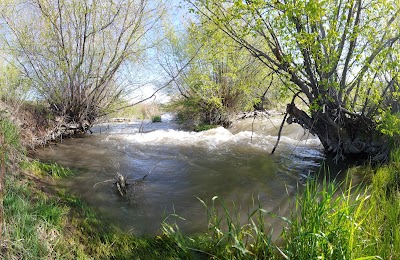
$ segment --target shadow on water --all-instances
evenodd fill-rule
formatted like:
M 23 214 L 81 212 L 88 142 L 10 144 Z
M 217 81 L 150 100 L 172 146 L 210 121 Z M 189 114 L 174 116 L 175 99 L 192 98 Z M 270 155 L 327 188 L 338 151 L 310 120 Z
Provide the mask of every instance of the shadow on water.
M 75 176 L 60 180 L 58 184 L 76 194 L 114 221 L 126 230 L 139 235 L 152 235 L 158 232 L 163 217 L 174 212 L 187 220 L 180 223 L 180 228 L 188 234 L 203 231 L 207 228 L 206 211 L 197 198 L 210 202 L 211 198 L 217 195 L 227 203 L 234 202 L 244 216 L 252 209 L 254 199 L 259 201 L 264 209 L 278 215 L 284 216 L 288 215 L 288 198 L 294 196 L 298 187 L 312 173 L 316 172 L 324 159 L 319 142 L 315 137 L 311 137 L 298 126 L 292 125 L 286 127 L 277 152 L 271 157 L 270 152 L 275 142 L 280 118 L 271 118 L 266 122 L 255 123 L 248 120 L 240 121 L 231 129 L 218 128 L 199 133 L 180 131 L 178 125 L 170 121 L 155 124 L 139 122 L 96 126 L 93 134 L 83 138 L 67 139 L 61 144 L 40 150 L 37 155 L 39 159 L 55 161 L 78 171 Z M 129 187 L 127 197 L 120 197 L 114 183 L 118 172 L 126 177 L 129 183 L 137 183 Z M 337 173 L 340 169 L 331 169 L 331 173 Z M 277 220 L 271 220 L 271 226 L 276 225 Z

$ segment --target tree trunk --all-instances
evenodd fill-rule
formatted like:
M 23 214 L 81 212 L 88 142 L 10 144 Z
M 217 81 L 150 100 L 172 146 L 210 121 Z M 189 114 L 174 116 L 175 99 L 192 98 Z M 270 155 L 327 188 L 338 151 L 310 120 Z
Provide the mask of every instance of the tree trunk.
M 287 105 L 287 112 L 289 116 L 286 123 L 298 123 L 304 128 L 308 130 L 313 134 L 318 136 L 327 153 L 334 156 L 336 160 L 343 159 L 349 156 L 366 156 L 374 161 L 384 161 L 388 159 L 389 153 L 389 149 L 387 141 L 377 129 L 374 121 L 360 114 L 351 113 L 339 107 L 335 109 L 331 109 L 327 108 L 311 114 L 310 116 L 299 108 L 293 103 Z

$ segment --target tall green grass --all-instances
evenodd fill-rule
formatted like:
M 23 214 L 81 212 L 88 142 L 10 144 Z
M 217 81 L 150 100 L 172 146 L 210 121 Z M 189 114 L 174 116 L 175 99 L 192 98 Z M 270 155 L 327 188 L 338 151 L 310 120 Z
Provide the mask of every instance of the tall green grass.
M 73 175 L 74 174 L 71 170 L 71 169 L 64 167 L 59 164 L 55 163 L 47 163 L 41 162 L 37 160 L 28 160 L 30 161 L 25 161 L 23 164 L 23 168 L 30 171 L 39 176 L 45 177 L 60 178 L 68 177 Z
M 223 202 L 217 205 L 218 197 L 214 197 L 208 207 L 204 201 L 199 200 L 206 208 L 208 219 L 208 229 L 206 233 L 195 237 L 188 237 L 183 234 L 176 223 L 164 222 L 162 230 L 169 242 L 173 241 L 176 248 L 188 258 L 200 255 L 207 259 L 356 259 L 360 260 L 375 259 L 400 259 L 400 150 L 392 152 L 391 163 L 375 168 L 371 166 L 359 167 L 349 171 L 349 176 L 346 181 L 340 183 L 329 181 L 325 178 L 321 181 L 316 178 L 308 180 L 304 188 L 300 190 L 293 203 L 293 208 L 289 218 L 279 217 L 286 223 L 278 243 L 271 240 L 271 233 L 266 227 L 266 217 L 271 214 L 262 209 L 262 205 L 258 204 L 256 209 L 241 217 L 235 207 L 229 210 Z M 356 172 L 362 172 L 368 177 L 364 183 L 353 184 L 352 177 Z
M 191 237 L 186 236 L 180 231 L 178 223 L 169 221 L 171 217 L 184 220 L 177 215 L 173 214 L 167 217 L 162 224 L 162 231 L 168 242 L 173 241 L 176 248 L 178 249 L 180 259 L 182 255 L 189 259 L 195 258 L 206 259 L 271 259 L 275 257 L 275 248 L 272 243 L 271 235 L 266 228 L 267 224 L 264 219 L 268 213 L 259 204 L 253 205 L 255 209 L 250 211 L 243 219 L 234 203 L 230 209 L 222 200 L 216 196 L 212 198 L 210 207 L 202 199 L 198 199 L 204 206 L 207 212 L 208 224 L 207 232 L 206 233 Z
M 175 259 L 176 251 L 173 243 L 159 237 L 154 238 L 138 237 L 123 231 L 106 219 L 97 211 L 78 198 L 73 196 L 62 190 L 50 192 L 46 191 L 33 180 L 28 180 L 21 176 L 8 176 L 6 182 L 7 193 L 4 200 L 4 230 L 2 248 L 0 252 L 0 259 Z
M 16 156 L 18 152 L 22 152 L 22 148 L 20 143 L 20 139 L 18 127 L 12 122 L 8 119 L 2 118 L 0 113 L 0 135 L 1 139 L 0 152 L 4 153 L 7 161 L 11 158 L 10 157 Z
M 370 208 L 370 214 L 368 214 L 362 227 L 365 235 L 360 242 L 361 246 L 356 248 L 360 255 L 369 255 L 374 254 L 378 255 L 383 259 L 400 259 L 400 149 L 391 152 L 391 162 L 387 165 L 379 167 L 375 172 L 370 185 L 370 198 L 365 206 L 365 210 Z
M 3 246 L 2 256 L 7 259 L 23 259 L 58 258 L 67 253 L 61 251 L 62 243 L 61 242 L 63 238 L 61 234 L 63 229 L 62 224 L 62 220 L 66 213 L 66 209 L 58 204 L 56 200 L 52 200 L 39 195 L 32 191 L 31 183 L 22 184 L 12 178 L 7 178 L 6 185 L 7 193 L 4 199 L 5 224 L 4 233 L 5 244 Z M 31 203 L 33 199 L 36 203 Z
M 322 183 L 314 180 L 307 183 L 304 191 L 297 196 L 294 210 L 283 235 L 286 246 L 281 252 L 285 259 L 356 259 L 359 257 L 357 247 L 363 246 L 363 238 L 365 235 L 363 228 L 366 219 L 373 209 L 366 206 L 370 198 L 367 190 L 360 187 L 353 189 L 351 182 L 338 184 L 334 182 L 328 182 L 324 179 Z M 370 255 L 364 255 L 362 259 L 372 259 L 376 258 L 375 254 Z M 340 190 L 342 186 L 345 190 Z

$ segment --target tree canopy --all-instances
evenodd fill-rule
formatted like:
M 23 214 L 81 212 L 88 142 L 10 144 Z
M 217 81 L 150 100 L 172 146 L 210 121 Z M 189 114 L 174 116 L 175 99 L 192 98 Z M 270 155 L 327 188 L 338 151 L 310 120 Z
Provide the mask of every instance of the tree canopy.
M 264 66 L 254 57 L 224 33 L 214 24 L 203 17 L 197 17 L 197 22 L 190 22 L 183 32 L 172 32 L 168 34 L 170 49 L 166 52 L 170 54 L 163 65 L 166 71 L 173 75 L 174 67 L 191 57 L 195 57 L 188 66 L 174 81 L 180 95 L 177 104 L 181 104 L 188 117 L 196 117 L 196 121 L 212 125 L 229 125 L 233 114 L 239 111 L 258 109 L 263 109 L 270 96 L 267 92 L 273 81 L 271 70 Z
M 137 59 L 146 46 L 142 39 L 152 28 L 161 14 L 162 2 L 158 5 L 145 0 L 86 1 L 74 0 L 34 0 L 22 1 L 17 0 L 5 2 L 2 6 L 1 15 L 5 25 L 4 45 L 10 55 L 16 62 L 18 67 L 36 90 L 39 96 L 44 98 L 48 102 L 55 114 L 63 117 L 65 121 L 91 125 L 96 117 L 116 98 L 125 90 L 120 87 L 116 74 L 123 63 Z

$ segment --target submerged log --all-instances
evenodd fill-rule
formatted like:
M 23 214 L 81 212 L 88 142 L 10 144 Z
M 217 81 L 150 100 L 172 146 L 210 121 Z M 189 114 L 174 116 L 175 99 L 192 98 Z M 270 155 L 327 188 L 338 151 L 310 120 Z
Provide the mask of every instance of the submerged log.
M 127 193 L 127 183 L 125 178 L 122 174 L 118 173 L 117 175 L 117 179 L 116 184 L 118 191 L 121 196 L 125 196 Z
M 147 176 L 147 174 L 141 179 L 137 181 L 131 182 L 133 183 L 128 183 L 126 179 L 122 174 L 118 173 L 117 174 L 117 180 L 115 183 L 116 186 L 119 194 L 123 197 L 127 195 L 128 187 L 132 185 L 134 188 L 134 193 L 135 191 L 135 186 L 143 182 Z

